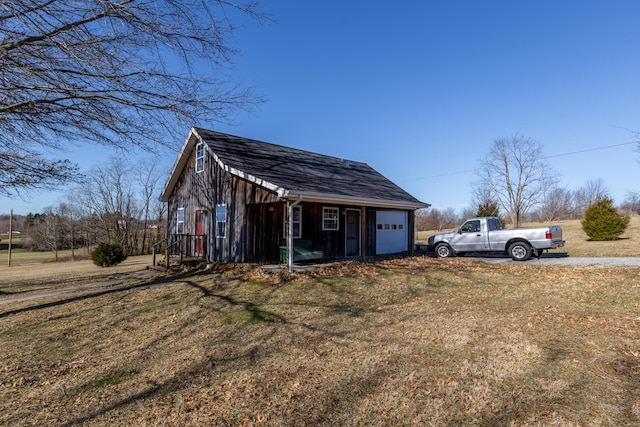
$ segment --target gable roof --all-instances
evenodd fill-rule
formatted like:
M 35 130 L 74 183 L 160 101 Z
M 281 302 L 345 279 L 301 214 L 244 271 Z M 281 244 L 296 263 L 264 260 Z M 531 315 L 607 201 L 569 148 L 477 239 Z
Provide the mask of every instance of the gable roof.
M 419 201 L 365 163 L 347 160 L 302 150 L 198 128 L 192 128 L 186 140 L 160 197 L 161 201 L 167 201 L 175 186 L 182 171 L 187 164 L 190 154 L 198 142 L 204 143 L 211 158 L 225 171 L 277 193 L 280 197 L 291 200 L 300 198 L 304 201 L 350 203 L 367 206 L 393 207 L 407 209 L 425 208 L 431 205 Z

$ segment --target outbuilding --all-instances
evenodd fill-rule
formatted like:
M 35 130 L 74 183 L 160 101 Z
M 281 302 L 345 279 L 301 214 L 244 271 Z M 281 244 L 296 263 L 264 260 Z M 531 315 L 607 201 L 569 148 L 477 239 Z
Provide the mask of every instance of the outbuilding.
M 170 247 L 180 240 L 182 249 L 213 262 L 284 263 L 312 260 L 321 261 L 391 254 L 413 254 L 415 210 L 430 206 L 413 197 L 365 163 L 335 157 L 198 128 L 191 128 L 161 194 L 161 201 L 168 202 L 168 234 Z

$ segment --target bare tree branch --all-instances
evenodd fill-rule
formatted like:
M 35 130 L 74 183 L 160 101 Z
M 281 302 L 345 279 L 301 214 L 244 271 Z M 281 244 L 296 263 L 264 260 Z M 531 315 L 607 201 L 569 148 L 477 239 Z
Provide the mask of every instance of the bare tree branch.
M 236 52 L 231 43 L 236 21 L 248 16 L 258 21 L 269 20 L 252 0 L 244 4 L 221 0 L 94 0 L 74 1 L 0 0 L 0 152 L 3 156 L 1 192 L 8 194 L 20 188 L 21 181 L 13 177 L 12 162 L 21 160 L 19 169 L 27 168 L 27 160 L 14 152 L 15 147 L 27 148 L 32 155 L 38 147 L 60 148 L 79 140 L 119 147 L 137 147 L 148 148 L 181 138 L 185 128 L 201 122 L 219 122 L 228 120 L 230 113 L 251 107 L 262 100 L 250 90 L 231 83 L 227 77 L 232 66 L 231 59 Z M 49 162 L 41 156 L 39 165 L 55 170 L 59 163 Z M 37 180 L 30 187 L 39 187 Z
M 551 189 L 558 180 L 557 175 L 546 166 L 543 160 L 542 145 L 530 139 L 516 135 L 509 138 L 503 138 L 495 141 L 478 171 L 478 186 L 483 189 L 488 189 L 504 211 L 508 213 L 513 225 L 517 227 L 523 217 L 530 209 L 543 201 L 545 192 Z

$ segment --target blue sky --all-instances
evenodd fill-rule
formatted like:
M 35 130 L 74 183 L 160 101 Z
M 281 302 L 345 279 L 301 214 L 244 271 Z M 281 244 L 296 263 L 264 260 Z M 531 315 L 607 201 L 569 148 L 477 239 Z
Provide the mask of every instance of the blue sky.
M 592 180 L 601 178 L 618 204 L 629 190 L 640 191 L 640 154 L 634 151 L 640 128 L 640 1 L 402 1 L 392 2 L 275 0 L 263 3 L 263 9 L 274 16 L 277 23 L 260 25 L 246 19 L 236 34 L 236 46 L 242 51 L 235 59 L 236 69 L 231 75 L 238 83 L 251 86 L 268 100 L 252 114 L 238 113 L 233 124 L 193 123 L 219 131 L 368 163 L 419 199 L 441 210 L 451 207 L 459 211 L 470 205 L 473 173 L 495 139 L 518 134 L 542 143 L 549 166 L 561 174 L 561 185 L 572 190 Z M 0 212 L 33 213 L 55 203 L 60 194 L 34 192 L 28 201 L 0 198 Z M 103 163 L 111 153 L 103 148 L 79 148 L 67 156 L 87 168 Z M 176 149 L 166 155 L 165 168 L 170 169 L 184 140 L 170 141 Z

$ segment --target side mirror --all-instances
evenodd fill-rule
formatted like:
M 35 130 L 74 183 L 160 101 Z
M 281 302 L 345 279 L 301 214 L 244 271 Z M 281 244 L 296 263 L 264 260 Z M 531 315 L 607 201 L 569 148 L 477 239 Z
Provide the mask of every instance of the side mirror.
M 457 230 L 458 234 L 462 234 L 462 229 L 460 228 Z

